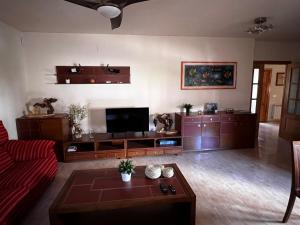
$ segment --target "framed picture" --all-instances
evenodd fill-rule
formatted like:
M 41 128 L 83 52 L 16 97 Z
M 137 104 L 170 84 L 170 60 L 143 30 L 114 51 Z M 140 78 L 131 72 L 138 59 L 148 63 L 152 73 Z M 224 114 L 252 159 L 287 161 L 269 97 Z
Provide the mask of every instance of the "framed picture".
M 278 72 L 276 75 L 276 86 L 284 86 L 285 82 L 285 73 L 281 72 Z
M 236 88 L 237 66 L 237 62 L 181 62 L 181 90 L 210 89 L 232 89 Z

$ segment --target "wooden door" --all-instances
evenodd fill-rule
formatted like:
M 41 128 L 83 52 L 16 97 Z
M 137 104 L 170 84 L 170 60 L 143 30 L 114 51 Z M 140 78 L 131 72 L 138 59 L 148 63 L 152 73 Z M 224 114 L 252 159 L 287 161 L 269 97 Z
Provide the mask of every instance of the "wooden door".
M 281 120 L 279 136 L 286 139 L 294 141 L 295 140 L 300 140 L 300 64 L 293 64 L 288 66 L 287 70 L 287 74 L 285 82 L 285 88 L 283 102 L 282 112 L 281 116 Z
M 269 91 L 272 75 L 272 70 L 268 69 L 266 69 L 263 74 L 262 83 L 261 100 L 260 105 L 261 103 L 260 112 L 260 122 L 267 122 L 268 118 L 269 98 L 270 100 Z

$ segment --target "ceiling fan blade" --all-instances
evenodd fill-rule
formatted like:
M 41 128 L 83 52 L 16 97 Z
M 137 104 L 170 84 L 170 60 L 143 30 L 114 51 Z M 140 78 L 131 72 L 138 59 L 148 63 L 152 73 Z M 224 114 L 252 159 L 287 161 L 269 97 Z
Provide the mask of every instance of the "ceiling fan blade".
M 126 3 L 126 5 L 124 6 L 126 6 L 137 3 L 147 1 L 149 0 L 127 0 Z
M 121 11 L 120 15 L 118 17 L 110 19 L 111 21 L 111 28 L 114 29 L 119 28 L 121 26 L 123 15 L 123 11 Z
M 100 3 L 87 1 L 81 0 L 64 0 L 68 2 L 69 2 L 85 7 L 90 8 L 96 10 L 97 10 L 97 8 L 102 4 Z

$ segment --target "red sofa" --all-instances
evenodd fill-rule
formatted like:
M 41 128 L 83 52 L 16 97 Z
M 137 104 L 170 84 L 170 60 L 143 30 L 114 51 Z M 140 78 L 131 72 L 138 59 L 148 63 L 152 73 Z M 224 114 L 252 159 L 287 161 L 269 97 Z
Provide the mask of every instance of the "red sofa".
M 1 120 L 0 122 L 0 225 L 14 224 L 18 224 L 18 222 L 25 213 L 38 199 L 54 179 L 57 171 L 57 162 L 53 148 L 55 143 L 53 141 L 39 140 L 32 141 L 8 140 L 8 134 Z

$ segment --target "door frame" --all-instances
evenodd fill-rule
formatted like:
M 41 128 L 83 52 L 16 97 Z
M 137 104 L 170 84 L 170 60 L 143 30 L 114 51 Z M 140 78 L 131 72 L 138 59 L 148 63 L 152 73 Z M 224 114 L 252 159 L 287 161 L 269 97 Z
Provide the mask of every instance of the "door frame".
M 293 62 L 289 61 L 280 61 L 260 60 L 254 60 L 253 62 L 251 86 L 251 91 L 249 105 L 249 110 L 251 113 L 251 104 L 253 81 L 253 73 L 255 68 L 258 68 L 259 70 L 259 76 L 258 89 L 258 93 L 256 107 L 256 115 L 257 113 L 256 122 L 256 137 L 258 137 L 259 127 L 260 117 L 260 113 L 258 113 L 261 109 L 261 105 L 262 85 L 262 79 L 265 65 L 267 64 L 276 65 L 286 65 L 286 74 L 288 66 Z M 284 87 L 284 94 L 286 89 L 286 84 Z M 282 100 L 282 105 L 283 103 L 283 98 Z M 278 126 L 281 126 L 281 122 L 280 125 Z M 283 106 L 282 109 L 283 111 Z

